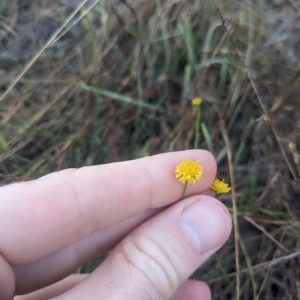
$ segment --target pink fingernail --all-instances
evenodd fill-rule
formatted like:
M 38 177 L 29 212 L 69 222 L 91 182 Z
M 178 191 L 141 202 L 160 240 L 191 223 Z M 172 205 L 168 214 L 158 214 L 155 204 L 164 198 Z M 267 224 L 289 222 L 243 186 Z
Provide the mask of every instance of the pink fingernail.
M 181 215 L 181 220 L 183 229 L 186 233 L 191 239 L 195 246 L 203 253 L 214 249 L 223 244 L 228 237 L 230 233 L 231 227 L 231 220 L 229 215 L 220 204 L 212 200 L 206 199 L 201 200 L 197 201 L 183 211 Z

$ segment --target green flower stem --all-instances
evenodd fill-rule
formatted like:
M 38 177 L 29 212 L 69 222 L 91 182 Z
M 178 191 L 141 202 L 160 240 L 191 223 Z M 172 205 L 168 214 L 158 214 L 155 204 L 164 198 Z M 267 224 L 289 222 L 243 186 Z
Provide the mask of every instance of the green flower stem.
M 200 132 L 200 125 L 201 113 L 201 109 L 199 104 L 197 107 L 196 118 L 195 135 L 194 145 L 194 149 L 198 149 L 199 148 Z
M 184 187 L 182 195 L 182 201 L 185 197 L 187 188 L 188 182 L 187 180 L 184 185 Z

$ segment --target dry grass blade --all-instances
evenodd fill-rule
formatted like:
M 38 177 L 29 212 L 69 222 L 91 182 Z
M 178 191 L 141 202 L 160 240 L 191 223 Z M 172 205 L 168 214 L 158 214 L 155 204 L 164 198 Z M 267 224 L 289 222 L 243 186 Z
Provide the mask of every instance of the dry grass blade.
M 296 73 L 293 77 L 290 82 L 280 95 L 275 99 L 275 101 L 270 110 L 271 113 L 275 113 L 282 105 L 284 101 L 290 93 L 300 76 L 300 68 L 299 68 Z
M 232 148 L 231 144 L 225 125 L 222 114 L 218 106 L 214 105 L 214 107 L 218 114 L 221 127 L 222 134 L 226 147 L 229 171 L 231 186 L 232 207 L 233 213 L 234 236 L 235 256 L 236 279 L 236 298 L 240 300 L 240 277 L 239 270 L 240 272 L 239 251 L 239 238 L 238 213 L 237 208 L 236 193 L 235 180 L 233 163 L 232 152 Z
M 12 175 L 2 174 L 0 172 L 0 178 L 2 178 L 6 180 L 7 181 L 27 181 L 35 179 L 34 177 L 20 176 L 16 176 Z
M 255 277 L 254 270 L 253 272 L 253 267 L 251 261 L 251 259 L 246 246 L 240 234 L 239 236 L 239 240 L 240 246 L 244 255 L 246 261 L 247 267 L 249 271 L 249 276 L 250 274 L 251 279 L 253 294 L 253 300 L 256 300 L 257 298 L 257 283 Z
M 292 252 L 285 247 L 279 242 L 270 234 L 267 232 L 263 226 L 261 226 L 251 219 L 251 218 L 244 215 L 243 218 L 246 220 L 262 232 L 272 241 L 280 248 L 284 251 L 288 253 L 290 253 Z
M 20 130 L 19 135 L 21 135 L 23 134 L 39 120 L 40 120 L 47 111 L 56 103 L 69 92 L 72 88 L 72 86 L 66 86 L 56 95 L 55 95 L 54 99 L 44 106 L 42 110 L 38 111 Z
M 47 48 L 53 44 L 53 42 L 63 30 L 67 25 L 75 16 L 80 10 L 88 1 L 89 0 L 85 0 L 81 2 L 81 3 L 67 19 L 63 24 L 53 35 L 48 41 L 41 49 L 32 59 L 25 67 L 23 70 L 3 94 L 0 98 L 0 102 L 4 100 L 5 98 L 12 90 L 24 75 L 35 63 L 45 51 Z M 98 1 L 99 0 L 95 1 L 98 2 Z
M 233 47 L 239 58 L 240 62 L 243 66 L 246 72 L 250 82 L 258 100 L 263 111 L 264 112 L 265 120 L 270 126 L 278 144 L 282 154 L 285 160 L 294 179 L 296 180 L 298 177 L 291 163 L 288 158 L 286 153 L 281 143 L 278 135 L 272 123 L 272 120 L 261 98 L 257 87 L 250 71 L 243 61 L 242 56 L 240 52 L 236 47 L 232 40 L 232 36 L 229 33 L 229 31 L 225 25 L 226 21 L 221 12 L 215 1 L 216 0 L 213 0 L 214 3 L 217 9 L 219 15 L 222 21 L 223 27 L 224 27 L 226 32 Z
M 288 261 L 300 256 L 300 251 L 298 251 L 291 254 L 284 256 L 280 257 L 276 259 L 259 264 L 252 267 L 254 271 L 258 272 L 264 269 L 273 267 L 277 265 Z M 211 283 L 216 281 L 223 280 L 223 277 L 217 277 L 219 278 L 215 278 L 208 281 L 208 283 Z M 250 272 L 251 271 L 247 268 L 240 270 L 240 274 L 242 274 Z M 227 274 L 227 276 L 232 278 L 232 277 L 236 276 L 236 275 L 235 271 L 234 273 Z

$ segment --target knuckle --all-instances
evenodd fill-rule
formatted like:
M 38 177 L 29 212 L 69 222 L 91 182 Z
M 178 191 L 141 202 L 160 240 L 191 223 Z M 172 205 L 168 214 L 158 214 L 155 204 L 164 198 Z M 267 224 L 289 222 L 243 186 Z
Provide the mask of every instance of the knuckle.
M 180 282 L 178 272 L 167 252 L 150 238 L 146 236 L 136 235 L 123 241 L 121 247 L 121 251 L 124 258 L 129 267 L 137 270 L 136 279 L 140 281 L 141 280 L 148 284 L 153 288 L 153 292 L 155 296 L 154 299 L 168 299 L 176 290 Z

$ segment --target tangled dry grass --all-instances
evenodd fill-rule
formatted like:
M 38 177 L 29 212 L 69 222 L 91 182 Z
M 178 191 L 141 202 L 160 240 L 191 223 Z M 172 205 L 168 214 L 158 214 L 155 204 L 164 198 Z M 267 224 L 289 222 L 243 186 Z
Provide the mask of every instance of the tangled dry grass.
M 200 147 L 208 149 L 215 155 L 219 166 L 219 177 L 233 181 L 236 201 L 235 209 L 238 225 L 234 228 L 239 254 L 232 237 L 222 249 L 195 273 L 193 277 L 208 281 L 215 299 L 233 299 L 237 289 L 241 299 L 300 299 L 300 261 L 299 240 L 300 194 L 299 190 L 300 162 L 300 109 L 299 94 L 300 4 L 294 0 L 229 1 L 225 0 L 185 0 L 147 1 L 139 0 L 101 1 L 57 0 L 36 2 L 11 0 L 0 2 L 0 138 L 0 177 L 2 184 L 37 177 L 60 169 L 132 159 L 157 153 L 192 148 L 195 130 L 195 113 L 190 104 L 191 97 L 199 96 L 203 99 L 201 121 Z M 223 196 L 221 200 L 232 210 L 232 196 Z M 95 267 L 96 262 L 92 262 L 83 269 L 89 270 Z

